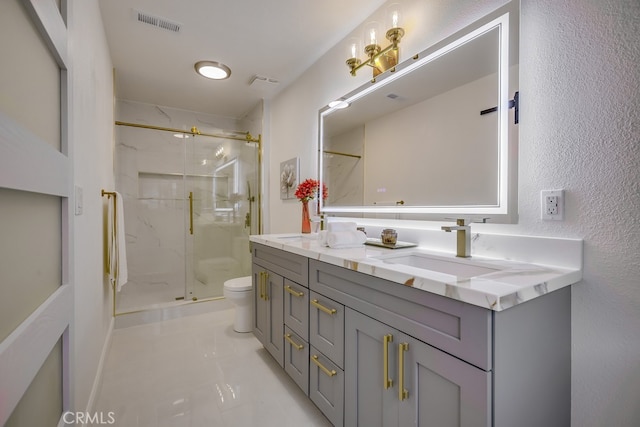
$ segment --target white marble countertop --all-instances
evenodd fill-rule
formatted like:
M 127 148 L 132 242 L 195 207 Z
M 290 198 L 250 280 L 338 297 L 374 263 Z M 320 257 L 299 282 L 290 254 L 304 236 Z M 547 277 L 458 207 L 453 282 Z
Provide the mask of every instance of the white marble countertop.
M 541 265 L 509 260 L 476 256 L 469 258 L 456 258 L 454 254 L 432 250 L 422 247 L 390 249 L 366 245 L 357 248 L 343 249 L 334 249 L 320 245 L 316 234 L 273 234 L 249 236 L 251 241 L 387 280 L 496 311 L 500 311 L 580 281 L 582 277 L 581 269 Z M 423 254 L 437 259 L 464 264 L 479 265 L 496 271 L 472 277 L 461 277 L 402 264 L 395 264 L 376 257 L 383 256 L 392 257 L 416 253 Z

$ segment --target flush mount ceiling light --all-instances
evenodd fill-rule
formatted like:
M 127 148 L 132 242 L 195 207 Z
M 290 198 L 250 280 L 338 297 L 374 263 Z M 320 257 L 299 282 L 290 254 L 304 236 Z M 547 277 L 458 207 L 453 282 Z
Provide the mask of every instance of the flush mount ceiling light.
M 218 62 L 212 61 L 198 61 L 194 67 L 197 73 L 204 77 L 217 80 L 227 79 L 230 76 L 231 72 L 230 68 L 225 65 Z

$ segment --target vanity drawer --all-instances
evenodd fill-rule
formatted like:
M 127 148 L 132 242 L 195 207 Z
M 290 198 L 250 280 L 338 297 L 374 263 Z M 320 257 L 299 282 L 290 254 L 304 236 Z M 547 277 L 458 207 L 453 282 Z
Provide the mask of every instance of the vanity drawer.
M 337 366 L 317 349 L 311 346 L 310 351 L 309 365 L 310 369 L 309 388 L 309 397 L 335 427 L 343 426 L 344 421 L 344 373 L 342 369 Z
M 307 396 L 309 393 L 309 344 L 289 328 L 285 326 L 285 332 L 284 336 L 285 340 L 284 365 L 285 370 L 288 374 L 304 392 Z
M 491 334 L 493 317 L 491 311 L 486 309 L 408 286 L 315 260 L 309 260 L 309 283 L 310 289 L 406 333 L 420 340 L 468 362 L 484 370 L 492 370 Z
M 309 289 L 287 279 L 284 279 L 284 323 L 307 342 L 309 338 Z
M 309 343 L 329 358 L 341 368 L 343 367 L 344 355 L 344 305 L 314 292 L 310 292 L 309 309 Z
M 252 248 L 253 262 L 263 267 L 281 275 L 303 286 L 308 287 L 308 258 L 306 257 L 252 242 Z

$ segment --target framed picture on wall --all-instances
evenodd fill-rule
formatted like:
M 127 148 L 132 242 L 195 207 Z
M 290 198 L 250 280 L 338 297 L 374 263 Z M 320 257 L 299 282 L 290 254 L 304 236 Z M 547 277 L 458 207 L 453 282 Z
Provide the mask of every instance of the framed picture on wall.
M 299 168 L 299 158 L 296 157 L 280 163 L 280 198 L 283 200 L 295 198 L 295 192 L 298 184 Z

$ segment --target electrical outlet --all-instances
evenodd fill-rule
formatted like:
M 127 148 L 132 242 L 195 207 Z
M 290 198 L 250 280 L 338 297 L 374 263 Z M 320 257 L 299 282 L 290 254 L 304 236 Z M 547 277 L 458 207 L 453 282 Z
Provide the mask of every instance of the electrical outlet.
M 551 220 L 560 221 L 564 219 L 564 190 L 543 190 L 541 193 L 541 219 L 546 220 Z

